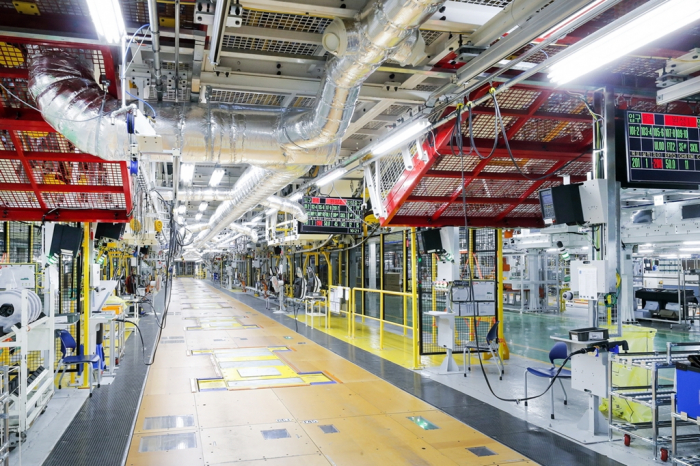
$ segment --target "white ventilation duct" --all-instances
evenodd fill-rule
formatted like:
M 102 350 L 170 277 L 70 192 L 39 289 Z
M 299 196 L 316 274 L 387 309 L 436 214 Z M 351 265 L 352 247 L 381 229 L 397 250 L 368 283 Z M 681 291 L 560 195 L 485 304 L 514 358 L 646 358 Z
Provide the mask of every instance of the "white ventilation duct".
M 236 198 L 236 189 L 229 190 L 221 189 L 193 188 L 187 188 L 178 190 L 177 199 L 182 202 L 203 202 L 224 201 L 231 200 Z M 294 215 L 299 221 L 304 222 L 308 221 L 308 216 L 303 206 L 296 202 L 274 195 L 261 202 L 261 205 L 274 208 L 280 211 Z M 173 200 L 173 190 L 157 190 L 165 200 Z M 196 232 L 202 231 L 202 228 Z
M 308 215 L 304 207 L 299 203 L 277 196 L 271 196 L 260 204 L 264 206 L 276 209 L 276 210 L 294 215 L 298 221 L 304 223 L 308 221 Z
M 338 49 L 344 51 L 329 61 L 313 109 L 304 111 L 264 110 L 232 105 L 212 104 L 161 104 L 157 106 L 156 132 L 162 137 L 165 150 L 180 149 L 182 162 L 203 162 L 225 164 L 247 163 L 251 165 L 233 188 L 234 198 L 223 203 L 209 221 L 209 231 L 200 233 L 197 244 L 208 241 L 244 214 L 308 171 L 311 165 L 327 165 L 336 161 L 341 139 L 350 123 L 362 84 L 385 61 L 396 53 L 405 54 L 399 47 L 406 38 L 414 39 L 417 30 L 446 0 L 375 0 L 367 5 L 354 19 L 335 22 L 343 43 Z M 79 149 L 107 160 L 129 160 L 129 140 L 126 122 L 122 117 L 111 121 L 107 115 L 121 108 L 119 102 L 106 94 L 94 81 L 92 64 L 60 51 L 46 51 L 29 57 L 29 90 L 45 120 Z

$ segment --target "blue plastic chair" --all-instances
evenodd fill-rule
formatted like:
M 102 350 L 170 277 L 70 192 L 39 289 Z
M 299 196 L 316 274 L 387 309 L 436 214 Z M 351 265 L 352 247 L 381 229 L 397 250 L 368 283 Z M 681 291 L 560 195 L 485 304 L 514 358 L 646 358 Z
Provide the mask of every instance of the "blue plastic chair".
M 486 335 L 485 344 L 481 344 L 477 342 L 470 342 L 465 345 L 464 350 L 465 354 L 464 357 L 467 362 L 467 370 L 471 372 L 471 352 L 490 353 L 495 360 L 499 371 L 499 380 L 502 380 L 502 376 L 504 375 L 504 366 L 499 354 L 498 353 L 498 329 L 499 321 L 496 321 L 491 327 Z M 463 376 L 467 376 L 466 370 Z M 474 321 L 477 326 L 478 322 Z
M 61 341 L 61 349 L 62 357 L 58 364 L 57 371 L 62 371 L 58 383 L 58 388 L 61 389 L 61 383 L 67 367 L 84 364 L 88 373 L 90 396 L 92 396 L 93 384 L 93 371 L 97 371 L 97 388 L 100 387 L 102 370 L 100 370 L 101 360 L 100 356 L 96 354 L 90 355 L 70 355 L 70 353 L 76 352 L 77 344 L 72 335 L 67 330 L 61 330 L 59 337 Z
M 547 378 L 550 384 L 560 368 L 555 364 L 555 360 L 565 360 L 568 356 L 568 349 L 566 343 L 562 342 L 557 342 L 550 351 L 549 358 L 552 364 L 552 368 L 536 368 L 528 367 L 525 372 L 525 398 L 527 398 L 527 379 L 528 373 L 541 378 Z M 567 396 L 561 378 L 571 379 L 571 371 L 567 369 L 562 369 L 558 377 L 557 376 L 564 394 L 564 405 L 567 405 Z M 551 406 L 551 419 L 555 419 L 554 412 L 554 387 L 550 388 Z M 529 403 L 525 401 L 525 407 Z

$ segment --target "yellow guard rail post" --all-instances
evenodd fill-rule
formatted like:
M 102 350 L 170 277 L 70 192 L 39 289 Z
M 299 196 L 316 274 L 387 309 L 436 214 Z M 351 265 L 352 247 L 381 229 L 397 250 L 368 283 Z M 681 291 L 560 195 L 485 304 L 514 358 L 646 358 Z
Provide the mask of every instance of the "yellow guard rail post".
M 504 334 L 504 301 L 503 282 L 504 278 L 503 263 L 503 233 L 502 229 L 496 229 L 495 234 L 496 238 L 497 258 L 496 256 L 497 292 L 497 318 L 499 322 L 498 331 L 498 337 L 499 343 L 498 347 L 499 355 L 503 361 L 504 360 L 509 359 L 509 351 Z
M 420 365 L 419 342 L 420 344 L 419 335 L 418 285 L 417 259 L 416 234 L 416 230 L 414 226 L 411 230 L 411 277 L 412 283 L 411 287 L 412 301 L 412 326 L 413 348 L 413 361 L 414 369 L 418 369 Z
M 88 354 L 89 350 L 90 332 L 89 320 L 90 314 L 90 279 L 91 275 L 90 270 L 91 266 L 90 255 L 90 222 L 85 222 L 83 230 L 84 234 L 83 241 L 83 323 L 82 334 L 83 354 Z M 89 388 L 89 379 L 87 370 L 93 370 L 90 364 L 87 369 L 83 371 L 83 381 L 82 388 Z

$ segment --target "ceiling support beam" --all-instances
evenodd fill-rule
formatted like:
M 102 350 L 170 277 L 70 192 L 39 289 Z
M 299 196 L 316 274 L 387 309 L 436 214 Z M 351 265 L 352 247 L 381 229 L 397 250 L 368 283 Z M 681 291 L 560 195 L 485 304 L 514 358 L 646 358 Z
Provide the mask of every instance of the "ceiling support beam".
M 392 105 L 396 102 L 392 100 L 382 100 L 377 102 L 370 108 L 360 114 L 359 118 L 350 124 L 346 133 L 346 137 L 361 131 L 366 124 L 374 120 Z M 396 117 L 392 117 L 394 122 L 396 121 Z
M 246 92 L 256 92 L 280 94 L 290 94 L 294 93 L 300 96 L 311 97 L 316 95 L 320 85 L 320 80 L 273 76 L 264 76 L 230 72 L 227 78 L 224 73 L 208 72 L 201 72 L 201 86 L 209 86 L 214 89 L 228 89 Z M 364 100 L 389 100 L 408 105 L 420 105 L 425 103 L 430 93 L 422 91 L 402 89 L 388 91 L 382 86 L 363 85 L 360 92 L 360 98 Z

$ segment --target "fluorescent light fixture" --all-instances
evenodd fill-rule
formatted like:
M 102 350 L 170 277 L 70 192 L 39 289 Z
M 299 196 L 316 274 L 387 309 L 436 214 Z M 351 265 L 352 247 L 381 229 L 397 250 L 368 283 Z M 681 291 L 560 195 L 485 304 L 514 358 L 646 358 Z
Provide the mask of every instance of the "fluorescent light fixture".
M 208 206 L 208 202 L 204 201 L 205 202 L 201 202 L 198 208 L 199 211 L 202 212 L 206 210 Z
M 693 252 L 697 252 L 700 251 L 700 247 L 692 247 L 690 248 L 679 248 L 679 251 Z
M 178 206 L 177 211 L 178 214 L 184 214 L 186 211 L 186 205 L 184 204 L 182 204 Z
M 660 4 L 647 8 L 643 6 L 624 16 L 619 20 L 611 24 L 611 31 L 604 35 L 583 45 L 575 51 L 550 67 L 548 76 L 552 82 L 558 85 L 567 83 L 581 76 L 606 65 L 676 30 L 694 22 L 700 18 L 700 2 L 696 0 L 668 0 Z M 614 27 L 617 22 L 622 25 Z
M 654 195 L 653 197 L 654 205 L 656 206 L 660 206 L 664 204 L 664 195 Z
M 677 255 L 675 254 L 664 254 L 666 255 L 661 255 L 658 257 L 664 258 L 668 258 L 673 259 L 677 258 Z
M 301 200 L 303 198 L 303 194 L 302 192 L 298 192 L 293 194 L 287 199 L 294 202 Z
M 545 251 L 547 252 L 556 252 L 560 249 L 556 248 L 550 248 Z
M 181 164 L 180 171 L 180 181 L 184 184 L 188 184 L 192 182 L 195 169 L 195 164 Z
M 585 246 L 580 249 L 584 250 L 589 250 L 589 247 L 587 246 Z
M 125 34 L 125 28 L 121 8 L 118 0 L 87 0 L 90 14 L 97 33 L 98 37 L 108 44 L 118 44 Z
M 639 249 L 641 250 L 638 250 L 638 253 L 646 254 L 653 253 L 654 250 L 653 249 L 643 250 Z
M 209 184 L 209 186 L 215 187 L 219 185 L 225 173 L 224 169 L 220 168 L 218 168 L 213 171 Z
M 431 125 L 430 121 L 423 119 L 421 120 L 417 120 L 404 127 L 400 128 L 395 132 L 391 133 L 372 150 L 372 154 L 379 155 L 386 153 L 400 146 L 404 143 L 412 139 L 419 137 L 420 132 Z
M 700 245 L 700 241 L 685 241 L 681 244 L 688 245 Z
M 201 220 L 201 219 L 203 215 L 201 212 L 196 214 L 195 219 L 197 221 Z
M 606 1 L 607 0 L 596 0 L 595 2 L 580 10 L 563 21 L 559 23 L 547 31 L 539 37 L 532 42 L 534 43 L 540 43 L 552 36 L 554 34 L 568 27 L 576 20 L 587 13 Z M 509 33 L 517 28 L 517 26 L 507 32 Z
M 342 177 L 346 173 L 346 169 L 342 168 L 338 168 L 340 169 L 333 170 L 324 174 L 321 178 L 315 181 L 316 186 L 322 187 Z
M 654 245 L 650 243 L 648 243 L 640 245 L 640 247 L 651 247 Z M 700 244 L 700 242 L 697 243 Z

